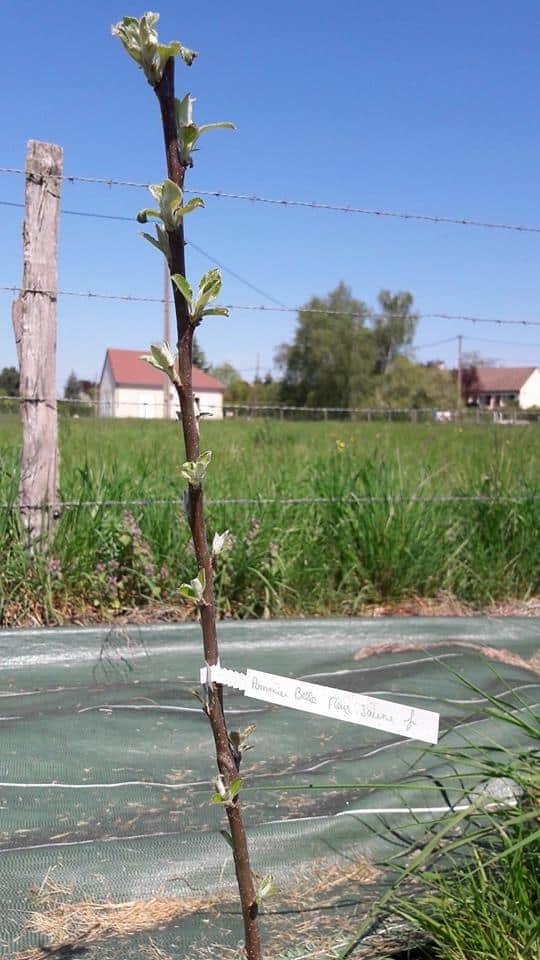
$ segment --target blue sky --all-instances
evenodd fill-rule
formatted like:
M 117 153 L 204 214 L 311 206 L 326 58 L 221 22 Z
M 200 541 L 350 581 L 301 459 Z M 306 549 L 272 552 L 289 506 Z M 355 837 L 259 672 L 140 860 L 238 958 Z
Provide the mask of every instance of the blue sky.
M 539 10 L 538 2 L 457 2 L 384 0 L 294 0 L 179 3 L 165 0 L 158 6 L 162 39 L 177 39 L 201 53 L 193 68 L 177 67 L 177 95 L 192 91 L 198 121 L 234 120 L 239 130 L 210 134 L 203 140 L 188 187 L 516 223 L 540 225 Z M 186 218 L 186 237 L 286 305 L 301 304 L 346 280 L 355 295 L 373 306 L 380 287 L 412 291 L 418 311 L 538 321 L 540 235 L 276 207 L 231 200 L 208 199 L 206 208 Z M 0 166 L 24 167 L 25 144 L 30 137 L 62 144 L 65 174 L 157 182 L 165 176 L 157 101 L 143 76 L 110 33 L 110 26 L 124 15 L 141 15 L 146 8 L 101 0 L 90 3 L 8 0 L 3 4 L 2 107 Z M 59 288 L 159 297 L 163 289 L 160 255 L 138 237 L 138 224 L 64 215 L 60 226 Z M 59 301 L 59 387 L 73 367 L 81 378 L 98 376 L 107 346 L 143 349 L 161 333 L 161 307 L 61 297 Z M 262 373 L 272 366 L 275 346 L 293 338 L 296 315 L 234 311 L 229 320 L 213 318 L 200 331 L 199 340 L 211 362 L 229 361 L 252 377 L 258 356 Z M 421 345 L 463 333 L 464 347 L 510 365 L 540 364 L 540 328 L 425 320 L 419 324 L 416 342 Z M 64 208 L 130 217 L 147 202 L 145 190 L 63 183 Z M 0 205 L 0 286 L 21 281 L 21 209 Z M 9 294 L 0 293 L 3 337 L 0 367 L 15 362 Z M 223 303 L 252 304 L 271 303 L 224 273 Z M 0 175 L 0 201 L 21 202 L 25 191 L 21 176 Z M 418 352 L 418 357 L 456 361 L 454 343 Z M 195 281 L 209 265 L 202 255 L 190 248 L 187 273 Z

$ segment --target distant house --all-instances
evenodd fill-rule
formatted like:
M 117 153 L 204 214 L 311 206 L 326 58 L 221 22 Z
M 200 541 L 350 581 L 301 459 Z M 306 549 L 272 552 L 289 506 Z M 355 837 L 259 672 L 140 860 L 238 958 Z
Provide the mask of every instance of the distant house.
M 99 416 L 110 417 L 162 418 L 166 416 L 176 419 L 176 414 L 179 407 L 176 392 L 165 376 L 159 371 L 140 359 L 141 355 L 149 351 L 140 351 L 109 348 L 106 353 L 99 388 Z M 221 382 L 195 367 L 193 367 L 193 390 L 200 413 L 220 420 L 223 416 L 223 395 L 226 388 Z
M 521 409 L 525 409 L 540 406 L 540 368 L 532 367 L 478 367 L 467 398 L 468 402 L 475 402 L 481 407 L 487 407 L 491 409 L 501 408 L 513 402 L 518 404 Z

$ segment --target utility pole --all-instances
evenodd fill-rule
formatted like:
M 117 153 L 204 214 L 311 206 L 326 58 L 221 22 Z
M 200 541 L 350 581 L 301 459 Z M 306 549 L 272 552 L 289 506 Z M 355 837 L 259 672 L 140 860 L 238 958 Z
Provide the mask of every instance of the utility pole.
M 462 405 L 462 344 L 463 338 L 462 334 L 457 336 L 458 350 L 457 382 L 457 406 L 459 410 Z
M 163 286 L 164 291 L 163 340 L 170 344 L 170 273 L 168 263 L 164 257 L 164 263 Z M 170 382 L 168 377 L 164 375 L 164 388 L 163 415 L 166 420 L 170 420 Z

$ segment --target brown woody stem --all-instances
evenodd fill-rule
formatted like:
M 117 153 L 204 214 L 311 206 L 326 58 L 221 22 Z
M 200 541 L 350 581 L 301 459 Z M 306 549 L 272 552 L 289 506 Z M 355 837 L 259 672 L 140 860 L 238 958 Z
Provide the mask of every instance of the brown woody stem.
M 198 567 L 205 570 L 206 583 L 200 611 L 205 662 L 214 666 L 219 660 L 216 624 L 213 566 L 207 539 L 202 486 L 195 487 L 190 484 L 188 488 L 188 516 Z M 233 854 L 243 916 L 246 954 L 249 960 L 262 960 L 255 887 L 250 866 L 247 839 L 242 817 L 241 804 L 238 796 L 226 808 L 231 833 Z M 192 349 L 194 328 L 190 320 L 188 305 L 179 290 L 173 285 L 174 300 L 177 323 L 180 382 L 176 384 L 180 404 L 181 420 L 186 454 L 188 461 L 196 461 L 200 452 L 199 433 L 192 388 Z M 169 57 L 161 80 L 155 90 L 160 105 L 166 153 L 168 177 L 183 190 L 185 171 L 179 158 L 174 95 L 174 59 Z M 226 787 L 239 775 L 239 759 L 232 749 L 228 736 L 222 701 L 222 686 L 213 683 L 207 686 L 207 712 L 215 744 L 217 765 Z M 180 274 L 185 277 L 185 243 L 182 219 L 178 228 L 169 234 L 171 256 L 170 269 L 171 275 Z

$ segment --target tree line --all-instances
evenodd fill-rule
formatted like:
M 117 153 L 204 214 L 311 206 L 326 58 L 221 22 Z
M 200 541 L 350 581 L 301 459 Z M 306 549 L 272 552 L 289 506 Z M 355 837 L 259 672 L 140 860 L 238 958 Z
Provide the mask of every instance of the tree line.
M 420 316 L 413 308 L 413 296 L 410 292 L 380 290 L 375 311 L 364 302 L 353 297 L 349 287 L 343 281 L 325 297 L 314 297 L 300 310 L 293 342 L 280 345 L 274 358 L 280 374 L 276 379 L 270 375 L 249 384 L 229 363 L 207 368 L 226 385 L 225 400 L 229 402 L 328 407 L 392 407 L 413 408 L 430 407 L 453 408 L 456 403 L 456 372 L 444 369 L 438 363 L 416 364 L 409 355 Z

